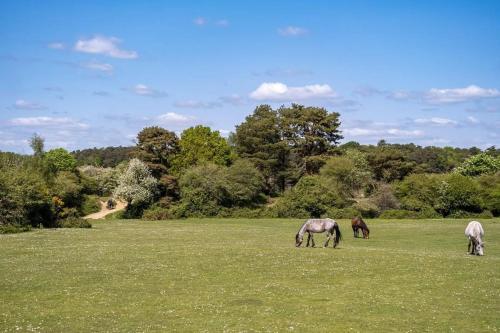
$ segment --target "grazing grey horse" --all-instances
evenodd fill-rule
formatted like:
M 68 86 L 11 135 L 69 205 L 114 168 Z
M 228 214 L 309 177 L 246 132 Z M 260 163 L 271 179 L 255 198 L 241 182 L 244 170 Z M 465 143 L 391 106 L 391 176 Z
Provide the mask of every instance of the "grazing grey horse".
M 327 232 L 327 238 L 324 247 L 327 247 L 329 242 L 335 232 L 335 237 L 333 240 L 333 247 L 335 248 L 338 244 L 342 237 L 337 221 L 327 218 L 325 219 L 310 219 L 305 222 L 301 227 L 299 231 L 296 235 L 296 247 L 300 247 L 303 241 L 304 234 L 307 232 L 308 234 L 308 238 L 306 247 L 310 246 L 309 245 L 310 241 L 312 241 L 312 247 L 316 247 L 312 233 L 320 233 Z
M 483 250 L 484 246 L 484 242 L 481 240 L 484 236 L 484 231 L 481 224 L 477 221 L 471 221 L 467 226 L 465 230 L 465 236 L 469 239 L 468 248 L 468 253 L 477 255 L 481 256 L 484 254 Z M 470 249 L 472 244 L 472 250 Z

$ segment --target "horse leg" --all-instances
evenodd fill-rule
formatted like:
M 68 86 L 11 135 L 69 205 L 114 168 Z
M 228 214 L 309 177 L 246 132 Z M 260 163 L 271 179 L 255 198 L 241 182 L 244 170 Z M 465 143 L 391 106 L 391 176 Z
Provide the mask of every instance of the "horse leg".
M 309 247 L 311 236 L 310 232 L 308 232 L 308 237 L 306 247 Z
M 312 233 L 310 233 L 312 242 L 312 247 L 315 247 L 314 237 L 313 237 Z
M 353 235 L 355 239 L 357 237 L 356 233 L 357 231 L 355 226 L 352 226 L 353 231 Z
M 324 245 L 325 249 L 327 247 L 331 237 L 331 233 L 329 232 L 327 232 L 326 237 L 327 235 L 326 241 Z
M 471 251 L 471 242 L 470 238 L 468 244 L 468 248 L 467 252 L 468 254 L 472 254 Z
M 334 235 L 333 230 L 332 230 L 333 246 L 333 248 L 336 248 L 338 244 L 337 238 L 337 234 L 335 231 L 335 238 Z

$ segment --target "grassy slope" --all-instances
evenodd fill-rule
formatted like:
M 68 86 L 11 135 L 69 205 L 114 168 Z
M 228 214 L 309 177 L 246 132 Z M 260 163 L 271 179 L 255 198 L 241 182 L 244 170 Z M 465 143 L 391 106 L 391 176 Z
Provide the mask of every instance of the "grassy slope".
M 159 222 L 125 221 L 103 221 L 95 223 L 92 230 L 61 229 L 57 230 L 43 230 L 13 235 L 0 236 L 0 331 L 30 330 L 51 332 L 68 331 L 294 331 L 387 332 L 437 332 L 500 331 L 500 221 L 484 221 L 486 244 L 484 257 L 466 256 L 465 221 L 367 221 L 372 231 L 371 240 L 353 239 L 347 220 L 340 223 L 345 238 L 339 249 L 307 248 L 295 249 L 292 243 L 301 220 L 217 220 L 213 219 Z M 321 234 L 316 238 L 318 245 L 324 240 Z

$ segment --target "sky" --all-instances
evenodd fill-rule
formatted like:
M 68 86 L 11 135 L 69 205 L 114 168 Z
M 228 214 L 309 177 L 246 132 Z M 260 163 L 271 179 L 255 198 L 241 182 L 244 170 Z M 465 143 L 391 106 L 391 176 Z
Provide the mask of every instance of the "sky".
M 260 104 L 269 104 L 275 107 L 295 103 L 321 107 L 340 114 L 343 143 L 353 140 L 366 144 L 376 144 L 381 138 L 391 143 L 415 143 L 419 145 L 477 147 L 500 146 L 500 1 L 313 1 L 153 1 L 51 1 L 2 0 L 0 7 L 0 150 L 30 154 L 29 139 L 35 132 L 45 138 L 46 149 L 61 147 L 71 150 L 95 147 L 133 145 L 137 134 L 143 127 L 156 125 L 180 133 L 183 129 L 200 124 L 208 126 L 226 136 Z

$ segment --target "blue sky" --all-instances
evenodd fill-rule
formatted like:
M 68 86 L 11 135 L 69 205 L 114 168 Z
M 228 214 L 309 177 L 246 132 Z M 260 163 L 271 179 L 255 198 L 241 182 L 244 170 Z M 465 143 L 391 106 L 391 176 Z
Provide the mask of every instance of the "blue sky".
M 6 1 L 0 3 L 0 150 L 31 153 L 27 140 L 35 132 L 45 137 L 47 148 L 62 147 L 69 149 L 133 144 L 134 136 L 145 126 L 158 125 L 177 132 L 196 124 L 208 125 L 226 135 L 261 103 L 277 106 L 293 102 L 324 107 L 341 114 L 344 142 L 354 140 L 363 143 L 375 143 L 379 140 L 426 145 L 486 148 L 500 143 L 500 1 L 492 1 L 240 1 Z

